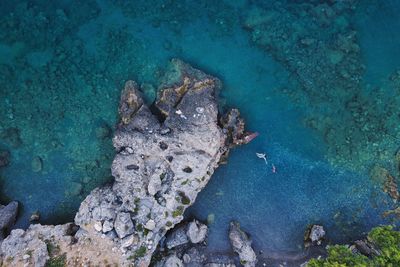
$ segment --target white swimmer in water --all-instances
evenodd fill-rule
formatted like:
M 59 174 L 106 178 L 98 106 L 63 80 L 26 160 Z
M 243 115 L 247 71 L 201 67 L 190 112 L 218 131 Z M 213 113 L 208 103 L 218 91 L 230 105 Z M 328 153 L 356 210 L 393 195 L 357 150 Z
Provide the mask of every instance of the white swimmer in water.
M 264 160 L 266 165 L 268 165 L 267 157 L 266 153 L 256 153 L 256 156 L 259 158 Z

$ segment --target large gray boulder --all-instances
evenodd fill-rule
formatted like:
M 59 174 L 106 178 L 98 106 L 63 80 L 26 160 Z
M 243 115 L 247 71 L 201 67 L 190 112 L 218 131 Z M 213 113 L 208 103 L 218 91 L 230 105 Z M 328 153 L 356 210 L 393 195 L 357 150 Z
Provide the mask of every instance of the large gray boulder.
M 308 227 L 305 233 L 304 240 L 305 247 L 308 247 L 312 245 L 321 245 L 326 233 L 323 227 L 323 226 L 315 224 Z
M 207 237 L 208 229 L 208 227 L 204 224 L 203 224 L 196 220 L 194 220 L 188 224 L 186 233 L 191 243 L 195 244 L 199 243 L 204 242 Z
M 117 214 L 116 219 L 114 224 L 115 230 L 119 238 L 123 238 L 133 233 L 134 231 L 134 225 L 132 221 L 130 213 L 125 212 L 121 212 Z M 100 228 L 103 229 L 103 228 L 104 227 Z
M 4 206 L 0 205 L 0 239 L 4 232 L 4 231 L 10 229 L 14 224 L 17 216 L 18 210 L 18 203 L 17 201 L 13 201 L 8 204 L 9 205 Z
M 170 249 L 183 245 L 190 243 L 188 237 L 186 233 L 186 226 L 175 227 L 170 233 L 169 232 L 166 238 L 165 244 L 168 249 Z
M 249 237 L 245 232 L 240 229 L 240 224 L 237 222 L 230 222 L 229 237 L 230 241 L 233 251 L 239 255 L 240 262 L 243 266 L 248 267 L 252 267 L 256 266 L 257 260 L 256 254 L 251 246 L 252 242 Z

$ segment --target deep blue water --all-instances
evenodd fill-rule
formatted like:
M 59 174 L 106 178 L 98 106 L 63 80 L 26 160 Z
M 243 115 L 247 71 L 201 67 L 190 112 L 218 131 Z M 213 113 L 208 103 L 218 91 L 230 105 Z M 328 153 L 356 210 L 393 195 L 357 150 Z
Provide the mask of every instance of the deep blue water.
M 296 71 L 286 65 L 286 60 L 300 60 L 296 58 L 283 58 L 254 40 L 251 32 L 243 26 L 249 12 L 256 6 L 264 10 L 277 9 L 290 13 L 300 1 L 175 1 L 131 1 L 113 0 L 81 1 L 74 0 L 54 1 L 51 5 L 38 1 L 1 2 L 0 67 L 0 147 L 9 150 L 12 155 L 10 165 L 1 170 L 1 195 L 3 199 L 17 199 L 23 206 L 17 226 L 26 228 L 31 212 L 39 210 L 45 223 L 61 222 L 72 219 L 82 199 L 95 187 L 111 179 L 109 169 L 113 155 L 111 144 L 112 128 L 117 118 L 117 105 L 122 83 L 128 79 L 135 79 L 149 89 L 145 91 L 148 101 L 152 101 L 157 83 L 171 57 L 178 57 L 222 80 L 221 104 L 239 108 L 250 130 L 261 133 L 252 143 L 232 150 L 228 163 L 217 170 L 210 183 L 187 214 L 205 220 L 209 214 L 215 214 L 215 220 L 210 226 L 209 246 L 211 250 L 224 250 L 228 247 L 226 231 L 230 220 L 237 219 L 252 236 L 258 250 L 297 251 L 302 245 L 304 231 L 308 223 L 322 223 L 326 226 L 329 238 L 334 241 L 344 241 L 355 238 L 375 225 L 385 222 L 380 215 L 387 206 L 387 198 L 381 191 L 379 185 L 373 184 L 368 174 L 369 167 L 376 162 L 392 169 L 391 149 L 395 150 L 400 136 L 394 130 L 375 142 L 386 149 L 388 153 L 363 161 L 356 157 L 348 159 L 350 165 L 354 159 L 366 168 L 351 168 L 347 165 L 333 164 L 326 151 L 333 144 L 325 141 L 323 134 L 304 123 L 305 118 L 314 112 L 318 103 L 305 104 L 290 97 L 284 89 L 294 90 L 302 98 L 308 98 L 307 92 L 296 85 Z M 400 38 L 398 34 L 400 5 L 398 1 L 385 1 L 378 5 L 370 1 L 361 1 L 355 10 L 342 11 L 352 24 L 343 31 L 345 36 L 350 28 L 357 32 L 357 43 L 360 48 L 358 65 L 365 65 L 361 90 L 367 91 L 372 86 L 382 86 L 385 91 L 400 85 L 387 79 L 400 67 Z M 346 117 L 327 102 L 326 112 L 345 126 L 353 127 Z M 312 32 L 315 38 L 321 37 L 322 43 L 335 43 L 335 37 L 326 38 L 324 26 Z M 43 166 L 39 172 L 33 172 L 32 162 L 35 157 L 40 157 Z M 309 19 L 318 1 L 313 1 L 303 20 Z M 256 157 L 256 152 L 267 153 L 269 164 Z M 308 29 L 300 29 L 295 34 L 309 36 Z M 400 100 L 392 97 L 395 112 Z M 260 33 L 268 35 L 268 28 L 265 24 Z M 289 37 L 284 45 L 293 46 Z M 361 154 L 370 153 L 366 145 Z M 337 157 L 349 158 L 338 151 Z M 371 119 L 372 126 L 381 123 Z M 338 89 L 337 99 L 343 98 Z M 290 21 L 295 29 L 297 21 Z M 387 118 L 387 123 L 398 126 Z M 337 133 L 337 139 L 344 138 Z

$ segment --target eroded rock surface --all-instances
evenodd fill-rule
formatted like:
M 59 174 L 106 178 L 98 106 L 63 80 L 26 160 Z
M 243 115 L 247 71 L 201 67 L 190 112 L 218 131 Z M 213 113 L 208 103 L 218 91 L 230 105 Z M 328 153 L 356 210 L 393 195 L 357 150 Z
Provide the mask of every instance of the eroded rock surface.
M 13 201 L 8 204 L 9 205 L 4 206 L 0 205 L 0 243 L 3 238 L 4 234 L 4 232 L 12 227 L 15 222 L 18 211 L 18 202 L 14 201 Z
M 321 245 L 322 242 L 325 237 L 326 232 L 325 231 L 323 227 L 323 226 L 314 224 L 316 225 L 313 225 L 309 226 L 305 233 L 304 239 L 305 247 L 308 247 L 312 245 Z
M 9 261 L 10 267 L 24 261 L 25 251 L 30 249 L 32 244 L 42 244 L 44 233 L 54 235 L 53 241 L 60 249 L 59 255 L 64 256 L 65 263 L 75 265 L 82 263 L 93 265 L 115 264 L 122 266 L 149 266 L 151 256 L 160 240 L 167 232 L 183 219 L 183 213 L 195 200 L 198 194 L 205 186 L 218 165 L 222 155 L 226 154 L 231 145 L 227 141 L 227 130 L 218 125 L 217 92 L 221 84 L 217 79 L 197 70 L 178 60 L 173 60 L 170 69 L 164 80 L 154 108 L 158 110 L 156 117 L 143 102 L 136 82 L 128 81 L 121 95 L 119 112 L 121 119 L 114 136 L 113 143 L 117 152 L 112 165 L 112 173 L 115 179 L 113 183 L 96 189 L 83 201 L 74 221 L 80 228 L 72 239 L 59 231 L 54 232 L 53 226 L 32 225 L 27 231 L 15 230 L 3 243 L 3 257 Z M 206 234 L 206 229 L 197 224 L 191 227 L 189 237 L 194 242 L 200 242 Z M 42 261 L 38 262 L 31 256 L 28 262 L 41 267 Z M 52 256 L 44 255 L 41 259 L 46 259 Z M 12 248 L 12 243 L 20 245 Z M 26 238 L 33 241 L 26 242 Z
M 243 266 L 248 267 L 252 267 L 256 266 L 257 260 L 256 254 L 251 246 L 252 241 L 248 235 L 240 228 L 240 224 L 237 222 L 230 222 L 229 237 L 230 241 L 233 251 L 239 255 L 240 262 Z

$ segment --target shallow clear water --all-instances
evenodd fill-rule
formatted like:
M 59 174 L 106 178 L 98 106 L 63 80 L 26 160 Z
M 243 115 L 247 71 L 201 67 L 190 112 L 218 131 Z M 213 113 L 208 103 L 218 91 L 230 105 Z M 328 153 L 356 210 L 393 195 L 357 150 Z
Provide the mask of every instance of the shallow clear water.
M 364 104 L 370 115 L 376 112 L 377 119 L 369 115 L 367 132 L 377 132 L 373 137 L 361 132 L 354 144 L 342 142 L 348 129 L 362 127 L 359 120 L 337 106 L 348 101 L 346 93 L 354 88 L 363 92 L 372 91 L 371 87 L 382 86 L 383 95 L 390 95 L 400 87 L 396 79 L 388 79 L 400 66 L 400 40 L 397 34 L 400 6 L 397 1 L 387 1 L 378 6 L 369 1 L 362 1 L 354 10 L 343 8 L 338 19 L 324 8 L 321 16 L 317 3 L 296 7 L 301 1 L 248 2 L 244 1 L 167 1 L 163 2 L 110 0 L 84 1 L 71 0 L 55 1 L 51 4 L 39 0 L 0 5 L 2 16 L 0 40 L 0 147 L 11 152 L 11 164 L 1 170 L 1 195 L 3 199 L 16 199 L 24 205 L 17 226 L 25 227 L 32 212 L 39 209 L 44 223 L 60 222 L 72 219 L 82 199 L 95 187 L 111 179 L 109 168 L 113 155 L 111 143 L 112 128 L 117 118 L 117 105 L 121 86 L 126 79 L 135 79 L 144 85 L 147 100 L 152 101 L 157 83 L 170 57 L 178 57 L 222 80 L 221 104 L 239 108 L 250 130 L 261 133 L 253 142 L 232 151 L 227 165 L 220 167 L 187 215 L 206 220 L 209 214 L 215 214 L 215 221 L 211 224 L 210 249 L 223 251 L 228 247 L 226 231 L 230 220 L 236 219 L 252 234 L 257 250 L 296 251 L 301 247 L 305 226 L 310 223 L 322 223 L 327 226 L 329 238 L 334 241 L 345 241 L 356 237 L 374 225 L 385 222 L 380 215 L 390 204 L 378 185 L 371 182 L 368 171 L 375 162 L 393 170 L 393 154 L 399 142 L 396 119 L 384 114 L 396 114 L 400 99 L 392 98 L 389 104 L 384 96 L 378 104 Z M 314 64 L 314 59 L 292 51 L 294 46 L 291 36 L 299 36 L 303 45 L 311 45 L 310 36 L 321 42 L 319 52 L 337 41 L 337 33 L 330 33 L 324 24 L 306 28 L 312 18 L 334 20 L 344 37 L 355 29 L 357 38 L 350 46 L 352 62 L 348 63 L 337 51 L 324 60 L 332 62 L 320 68 L 349 69 L 363 65 L 367 68 L 358 72 L 362 77 L 361 85 L 349 82 L 349 87 L 333 80 L 344 79 L 335 74 L 313 75 L 298 66 Z M 268 36 L 275 26 L 271 24 L 247 22 L 254 6 L 263 12 L 274 10 L 288 14 L 287 28 L 294 31 L 288 37 L 282 32 L 278 38 Z M 307 121 L 322 114 L 329 118 L 312 128 Z M 312 85 L 325 80 L 332 87 L 315 90 Z M 340 126 L 333 137 L 327 137 L 326 128 Z M 256 156 L 256 152 L 268 153 L 268 165 Z M 296 14 L 302 8 L 305 15 Z M 381 118 L 387 118 L 382 127 Z M 355 43 L 360 49 L 353 50 Z M 366 97 L 376 98 L 377 94 Z

